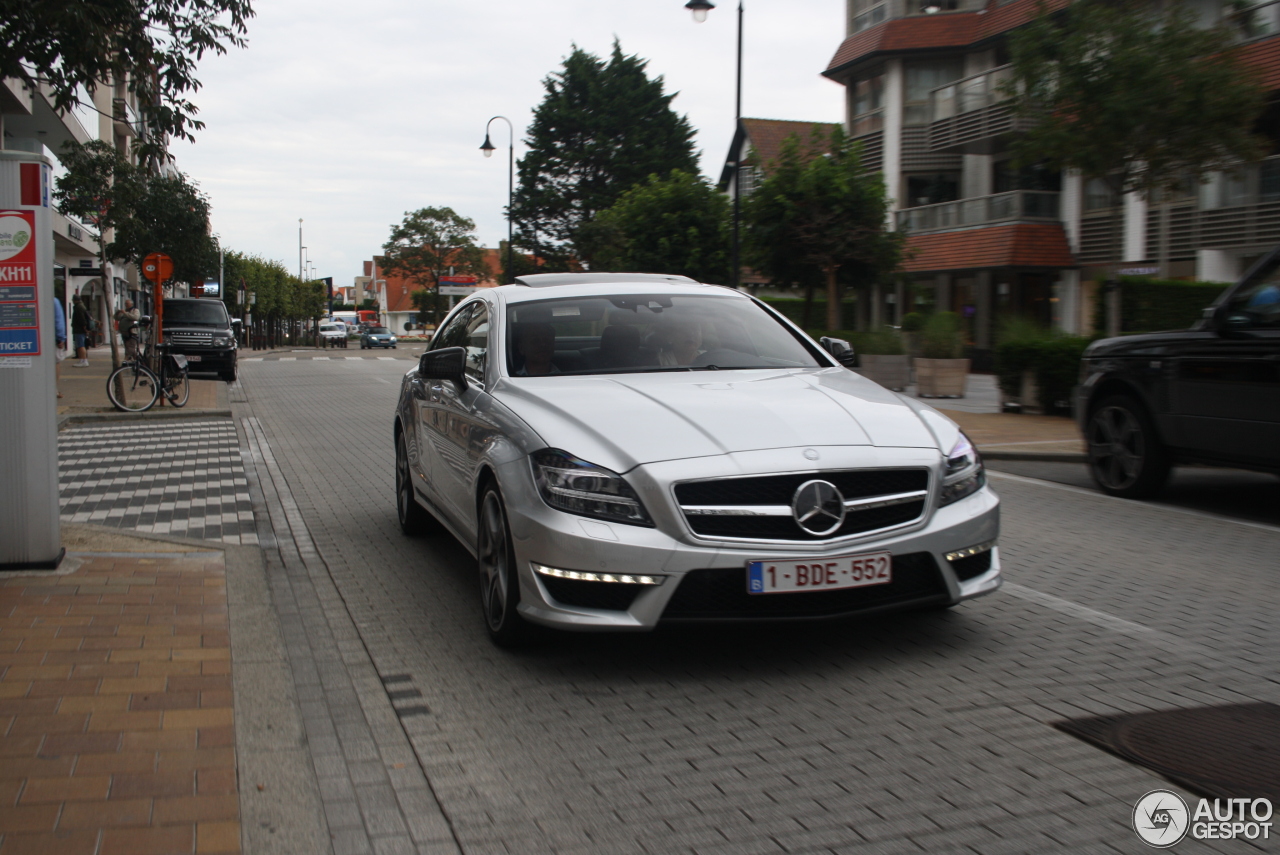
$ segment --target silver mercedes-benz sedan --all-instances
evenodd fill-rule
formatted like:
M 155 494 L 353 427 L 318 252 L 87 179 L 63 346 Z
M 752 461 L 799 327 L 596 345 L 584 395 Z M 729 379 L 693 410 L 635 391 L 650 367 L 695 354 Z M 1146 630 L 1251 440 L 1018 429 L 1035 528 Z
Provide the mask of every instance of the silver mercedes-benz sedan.
M 471 295 L 449 314 L 418 364 L 403 379 L 394 425 L 398 517 L 406 535 L 442 525 L 478 557 L 480 600 L 490 636 L 500 646 L 520 643 L 532 624 L 579 630 L 649 630 L 660 622 L 819 619 L 905 608 L 946 607 L 1000 587 L 999 507 L 975 448 L 953 422 L 928 406 L 885 389 L 841 366 L 843 341 L 815 342 L 767 305 L 737 291 L 671 276 L 632 274 L 538 274 Z

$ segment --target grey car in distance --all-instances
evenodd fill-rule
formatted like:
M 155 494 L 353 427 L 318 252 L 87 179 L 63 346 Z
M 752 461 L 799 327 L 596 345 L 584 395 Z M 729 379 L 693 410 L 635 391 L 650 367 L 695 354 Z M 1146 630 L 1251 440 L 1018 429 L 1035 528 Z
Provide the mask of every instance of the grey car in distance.
M 677 277 L 639 274 L 538 274 L 474 294 L 449 313 L 418 365 L 404 376 L 394 421 L 397 515 L 406 535 L 442 526 L 477 556 L 481 611 L 492 640 L 501 645 L 518 644 L 533 624 L 576 630 L 649 631 L 661 622 L 814 620 L 908 608 L 947 607 L 1000 586 L 999 503 L 986 481 L 980 455 L 954 423 L 925 404 L 893 393 L 842 367 L 834 356 L 764 304 L 742 293 Z

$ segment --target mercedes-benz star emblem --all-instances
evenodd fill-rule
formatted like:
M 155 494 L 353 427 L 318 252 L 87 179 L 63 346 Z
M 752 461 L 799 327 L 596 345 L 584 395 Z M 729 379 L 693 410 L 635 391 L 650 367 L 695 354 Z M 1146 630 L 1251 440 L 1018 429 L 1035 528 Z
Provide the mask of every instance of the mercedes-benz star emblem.
M 792 506 L 794 517 L 798 525 L 805 531 L 817 536 L 826 536 L 838 530 L 844 522 L 845 512 L 843 496 L 835 486 L 823 480 L 811 480 L 798 487 L 794 495 Z

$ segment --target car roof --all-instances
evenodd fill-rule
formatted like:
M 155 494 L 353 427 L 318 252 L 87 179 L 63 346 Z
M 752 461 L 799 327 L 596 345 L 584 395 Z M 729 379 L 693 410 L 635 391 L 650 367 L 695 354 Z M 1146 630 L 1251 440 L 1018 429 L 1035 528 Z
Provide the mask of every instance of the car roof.
M 600 272 L 583 272 L 579 273 L 551 273 L 526 275 L 515 278 L 515 284 L 530 287 L 542 288 L 566 285 L 641 282 L 679 282 L 689 284 L 700 284 L 695 280 L 681 275 L 667 274 Z
M 610 278 L 604 279 L 605 274 L 596 274 L 590 278 L 568 280 L 554 286 L 532 287 L 516 284 L 484 289 L 476 295 L 489 294 L 496 296 L 511 304 L 548 299 L 619 296 L 638 293 L 653 295 L 698 295 L 749 298 L 747 294 L 724 286 L 705 284 L 683 277 L 656 276 L 648 278 L 630 274 L 608 274 Z M 588 276 L 584 274 L 537 274 L 551 276 Z

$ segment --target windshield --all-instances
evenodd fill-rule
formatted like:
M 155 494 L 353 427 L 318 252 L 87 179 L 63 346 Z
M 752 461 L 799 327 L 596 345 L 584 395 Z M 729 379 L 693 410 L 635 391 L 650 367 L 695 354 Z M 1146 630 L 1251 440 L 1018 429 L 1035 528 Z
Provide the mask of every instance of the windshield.
M 163 320 L 166 327 L 181 325 L 204 325 L 225 328 L 229 325 L 227 312 L 223 304 L 216 300 L 165 300 L 163 306 Z
M 377 335 L 380 334 L 389 334 L 388 328 L 382 327 L 373 327 L 369 329 L 369 333 Z
M 737 369 L 786 367 L 813 367 L 821 365 L 814 352 L 760 306 L 748 300 L 704 295 L 651 295 L 637 294 L 605 297 L 571 298 L 522 303 L 508 307 L 508 369 L 511 376 Z

